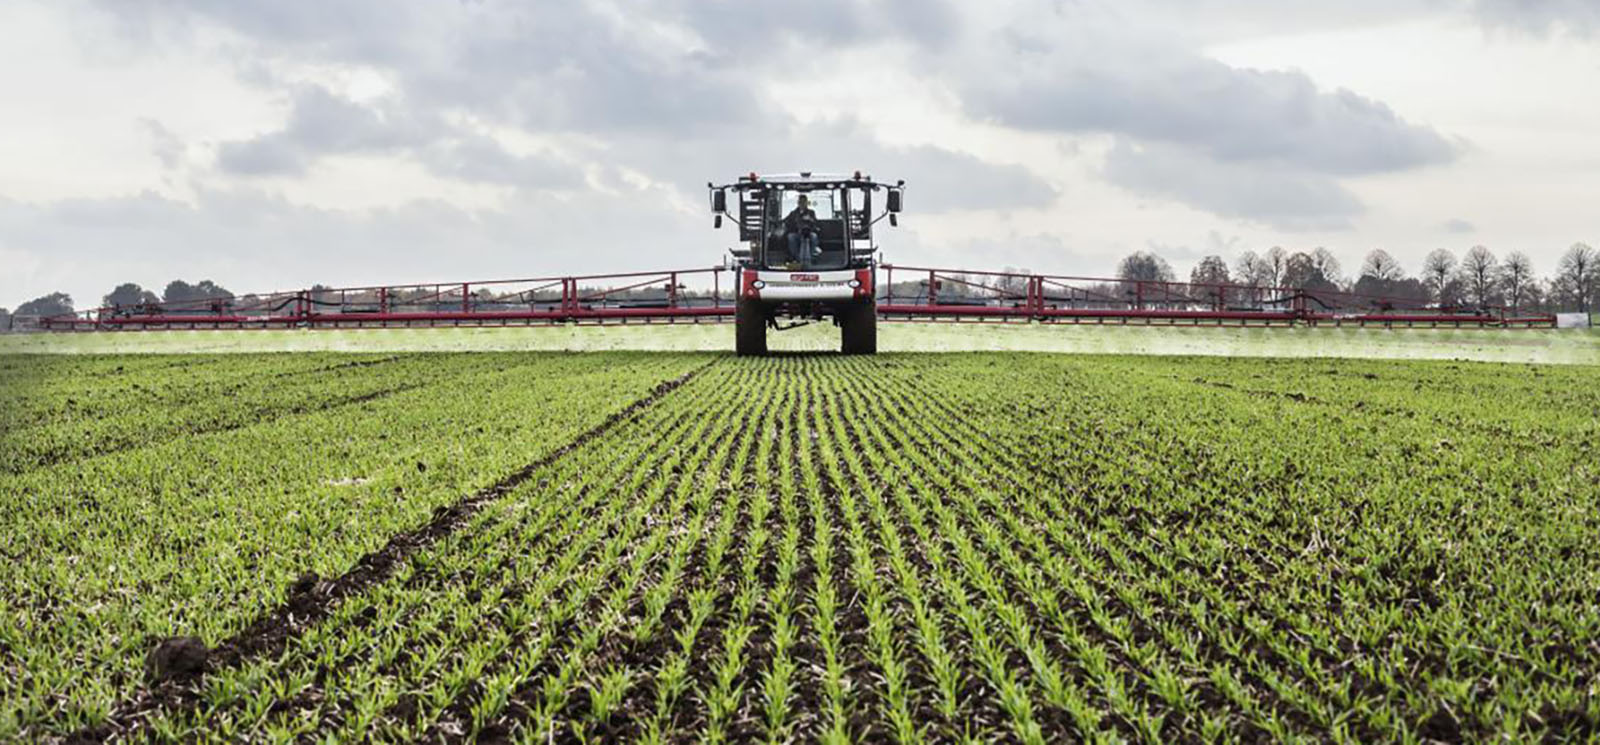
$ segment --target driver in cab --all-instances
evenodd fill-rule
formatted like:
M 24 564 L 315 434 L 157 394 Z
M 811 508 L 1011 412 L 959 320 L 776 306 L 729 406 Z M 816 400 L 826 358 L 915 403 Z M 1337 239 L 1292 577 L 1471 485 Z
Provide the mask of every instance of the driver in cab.
M 784 219 L 789 256 L 794 260 L 798 260 L 802 268 L 810 268 L 811 259 L 821 254 L 818 242 L 817 217 L 815 212 L 809 205 L 809 198 L 803 194 L 799 196 L 797 205 Z

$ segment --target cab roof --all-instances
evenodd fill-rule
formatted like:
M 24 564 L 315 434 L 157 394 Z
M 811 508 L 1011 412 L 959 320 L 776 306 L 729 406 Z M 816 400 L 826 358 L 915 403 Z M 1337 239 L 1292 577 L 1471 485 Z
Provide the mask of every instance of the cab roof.
M 755 172 L 739 176 L 735 182 L 721 187 L 708 183 L 711 188 L 730 188 L 739 189 L 770 185 L 775 186 L 780 189 L 787 188 L 795 189 L 852 187 L 872 189 L 903 186 L 903 182 L 892 184 L 876 182 L 869 176 L 857 170 L 854 174 L 810 172 L 759 174 Z

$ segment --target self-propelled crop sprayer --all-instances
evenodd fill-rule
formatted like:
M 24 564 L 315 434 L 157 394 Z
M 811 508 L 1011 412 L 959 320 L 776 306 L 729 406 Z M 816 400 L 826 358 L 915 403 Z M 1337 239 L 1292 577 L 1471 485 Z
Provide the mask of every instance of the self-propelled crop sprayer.
M 793 175 L 760 175 L 753 172 L 727 185 L 708 184 L 717 228 L 729 212 L 729 193 L 737 200 L 737 225 L 742 248 L 732 250 L 738 275 L 737 286 L 735 348 L 738 355 L 758 355 L 767 352 L 767 332 L 830 318 L 841 329 L 841 350 L 847 354 L 873 354 L 877 350 L 876 255 L 873 227 L 886 216 L 895 225 L 903 203 L 903 180 L 892 185 L 876 182 L 858 171 L 849 176 L 817 175 L 806 171 Z M 883 192 L 883 212 L 874 214 L 874 195 Z

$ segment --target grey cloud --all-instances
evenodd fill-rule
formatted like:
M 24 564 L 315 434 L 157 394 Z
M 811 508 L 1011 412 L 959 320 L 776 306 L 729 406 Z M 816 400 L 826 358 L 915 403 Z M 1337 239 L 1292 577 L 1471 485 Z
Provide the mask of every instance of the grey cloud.
M 1224 216 L 1250 220 L 1284 230 L 1325 230 L 1349 228 L 1351 218 L 1365 211 L 1360 201 L 1334 179 L 1322 174 L 1283 168 L 1270 168 L 1211 160 L 1190 150 L 1167 145 L 1136 145 L 1122 139 L 1110 150 L 1103 171 L 1108 181 L 1139 193 L 1171 199 Z
M 321 155 L 402 150 L 424 143 L 442 132 L 442 128 L 435 123 L 423 124 L 399 108 L 386 112 L 339 97 L 319 87 L 303 85 L 293 93 L 289 119 L 283 129 L 248 140 L 224 143 L 219 146 L 218 163 L 224 171 L 244 175 L 293 174 L 303 172 L 308 162 Z
M 534 188 L 570 188 L 583 185 L 582 174 L 578 167 L 552 154 L 519 155 L 512 153 L 489 137 L 466 135 L 446 143 L 429 148 L 419 157 L 434 173 L 464 181 Z
M 782 39 L 805 47 L 835 48 L 848 45 L 877 43 L 887 39 L 905 39 L 921 44 L 937 44 L 948 40 L 957 32 L 959 23 L 951 7 L 941 0 L 913 4 L 889 2 L 884 0 L 818 0 L 800 5 L 777 2 L 706 2 L 702 0 L 679 0 L 676 4 L 677 14 L 707 42 L 717 49 L 732 53 L 761 55 L 769 53 L 773 44 Z
M 656 40 L 640 38 L 636 27 L 621 27 L 576 3 L 560 5 L 568 10 L 521 19 L 516 11 L 501 25 L 470 28 L 470 38 L 464 43 L 437 50 L 439 60 L 432 64 L 409 63 L 396 67 L 407 91 L 421 104 L 463 107 L 529 128 L 590 132 L 648 131 L 670 136 L 706 131 L 728 132 L 761 124 L 774 116 L 774 110 L 758 96 L 755 82 L 739 65 L 716 65 L 702 55 Z
M 886 149 L 867 160 L 874 164 L 875 173 L 891 174 L 908 181 L 907 208 L 936 212 L 965 210 L 1037 208 L 1051 204 L 1057 195 L 1056 190 L 1022 166 L 990 164 L 971 155 L 930 146 L 919 146 L 905 149 Z
M 1444 222 L 1440 227 L 1446 232 L 1456 234 L 1466 234 L 1475 232 L 1476 228 L 1474 224 L 1466 220 L 1458 218 L 1453 218 Z
M 1586 36 L 1600 32 L 1600 4 L 1592 0 L 1470 0 L 1474 11 L 1485 24 L 1541 34 L 1557 31 L 1564 31 Z
M 387 153 L 414 158 L 437 175 L 462 181 L 534 188 L 568 188 L 582 183 L 580 168 L 547 152 L 535 155 L 515 155 L 489 137 L 460 130 L 436 118 L 416 115 L 401 105 L 368 106 L 339 97 L 318 87 L 302 87 L 295 92 L 288 122 L 282 129 L 249 140 L 224 143 L 218 148 L 218 166 L 226 173 L 246 176 L 302 174 L 318 157 L 358 153 Z
M 975 113 L 994 117 L 1003 124 L 1034 130 L 1113 133 L 1193 148 L 1218 161 L 1280 164 L 1332 174 L 1368 174 L 1449 162 L 1457 158 L 1457 146 L 1431 128 L 1409 124 L 1385 104 L 1344 90 L 1323 93 L 1305 73 L 1241 69 L 1178 50 L 1151 50 L 1145 55 L 1133 46 L 1092 54 L 1074 51 L 1022 54 L 968 89 L 966 99 Z
M 217 157 L 218 166 L 224 171 L 236 175 L 253 176 L 276 175 L 296 175 L 305 172 L 307 164 L 304 151 L 281 137 L 266 137 L 254 140 L 223 143 L 219 146 Z

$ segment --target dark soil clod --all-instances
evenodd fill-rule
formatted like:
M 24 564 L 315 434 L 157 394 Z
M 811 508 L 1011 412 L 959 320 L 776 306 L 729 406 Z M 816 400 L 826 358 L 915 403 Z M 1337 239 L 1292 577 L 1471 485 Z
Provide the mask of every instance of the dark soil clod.
M 154 686 L 171 681 L 181 682 L 196 679 L 206 672 L 211 651 L 203 641 L 194 636 L 177 636 L 162 640 L 147 655 L 144 668 L 147 685 Z
M 308 572 L 297 578 L 290 588 L 290 596 L 304 595 L 313 592 L 317 587 L 320 582 L 320 577 L 314 572 Z
M 504 745 L 512 742 L 511 731 L 507 726 L 496 724 L 490 724 L 478 732 L 475 741 L 480 745 Z

